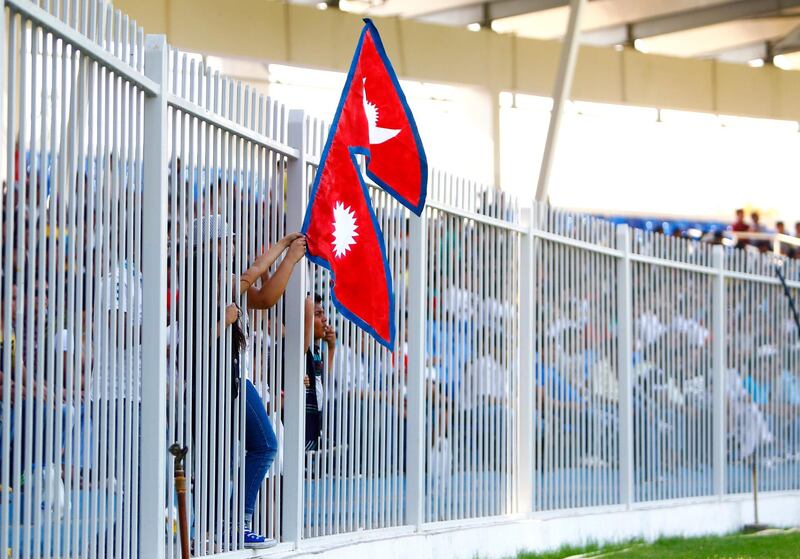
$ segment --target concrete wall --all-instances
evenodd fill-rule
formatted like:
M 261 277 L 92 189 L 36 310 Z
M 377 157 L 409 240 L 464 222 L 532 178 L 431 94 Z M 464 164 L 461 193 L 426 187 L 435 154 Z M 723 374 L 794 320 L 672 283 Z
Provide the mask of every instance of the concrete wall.
M 173 46 L 197 52 L 342 71 L 347 69 L 361 24 L 359 16 L 332 10 L 321 10 L 266 0 L 118 0 L 115 4 L 143 24 L 148 33 L 166 33 Z M 781 119 L 800 120 L 800 72 L 767 67 L 755 68 L 712 61 L 648 55 L 629 49 L 623 51 L 588 46 L 581 48 L 572 98 L 591 101 L 623 103 Z M 551 95 L 560 47 L 558 42 L 526 39 L 485 31 L 477 32 L 394 18 L 375 18 L 398 73 L 405 78 L 485 87 L 492 92 L 508 90 L 539 95 Z
M 640 505 L 628 511 L 621 507 L 598 510 L 543 514 L 512 520 L 464 521 L 458 528 L 454 525 L 431 527 L 415 533 L 408 529 L 382 530 L 352 535 L 321 538 L 301 543 L 299 549 L 270 553 L 270 557 L 329 559 L 350 559 L 354 557 L 379 557 L 383 559 L 402 559 L 410 557 L 421 559 L 509 559 L 524 551 L 539 552 L 557 548 L 565 544 L 579 545 L 591 542 L 616 542 L 639 538 L 653 540 L 661 536 L 697 536 L 713 534 L 721 535 L 739 530 L 744 524 L 752 522 L 752 501 L 749 495 L 701 501 L 662 503 L 658 506 Z M 760 520 L 772 525 L 786 527 L 800 525 L 800 495 L 796 494 L 762 494 L 759 500 Z

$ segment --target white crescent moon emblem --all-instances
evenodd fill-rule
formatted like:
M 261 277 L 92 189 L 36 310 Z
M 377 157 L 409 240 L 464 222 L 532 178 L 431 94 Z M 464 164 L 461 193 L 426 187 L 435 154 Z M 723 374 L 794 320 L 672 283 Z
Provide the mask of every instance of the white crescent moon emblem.
M 364 85 L 363 92 L 363 104 L 366 117 L 368 122 L 369 134 L 369 141 L 371 145 L 380 144 L 385 142 L 393 138 L 398 135 L 401 129 L 394 129 L 384 128 L 377 126 L 379 111 L 377 107 L 367 99 L 365 84 L 367 78 L 363 78 L 362 84 Z

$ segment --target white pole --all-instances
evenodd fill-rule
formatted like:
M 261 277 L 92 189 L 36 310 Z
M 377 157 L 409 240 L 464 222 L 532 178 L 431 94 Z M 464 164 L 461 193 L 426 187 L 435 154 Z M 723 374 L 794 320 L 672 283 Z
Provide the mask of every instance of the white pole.
M 534 393 L 536 389 L 534 381 L 534 351 L 535 322 L 534 318 L 535 300 L 534 274 L 535 270 L 535 241 L 533 233 L 535 225 L 534 217 L 538 214 L 536 206 L 523 214 L 523 219 L 527 218 L 527 231 L 521 235 L 520 274 L 519 282 L 520 296 L 520 338 L 517 348 L 520 367 L 519 381 L 520 385 L 518 402 L 519 410 L 517 430 L 517 449 L 518 458 L 516 475 L 517 485 L 517 512 L 525 513 L 534 511 L 532 497 L 534 469 L 533 448 L 536 431 L 534 427 Z
M 427 216 L 425 212 L 419 217 L 410 214 L 409 257 L 408 334 L 409 353 L 407 383 L 407 439 L 409 443 L 407 447 L 407 518 L 405 522 L 419 530 L 425 520 L 424 515 L 425 484 L 424 471 L 425 421 L 424 417 L 425 349 L 425 320 L 427 247 Z
M 286 290 L 285 303 L 286 335 L 285 340 L 285 372 L 284 463 L 284 516 L 283 539 L 298 546 L 303 534 L 303 483 L 305 472 L 304 448 L 305 393 L 303 382 L 305 371 L 304 341 L 305 337 L 304 310 L 306 291 L 306 261 L 301 261 L 292 276 Z M 287 171 L 287 199 L 286 215 L 288 232 L 300 231 L 307 204 L 305 125 L 304 111 L 293 110 L 289 112 L 288 135 L 288 144 L 299 151 L 298 159 L 289 159 Z
M 140 556 L 155 559 L 162 559 L 165 553 L 164 516 L 166 492 L 167 452 L 166 431 L 166 385 L 167 381 L 166 332 L 167 194 L 167 120 L 168 111 L 165 91 L 168 81 L 167 43 L 165 35 L 147 35 L 145 46 L 145 74 L 160 86 L 156 95 L 144 97 L 143 197 L 142 250 L 143 299 L 142 324 L 141 423 Z
M 725 494 L 725 463 L 726 457 L 724 377 L 725 373 L 725 303 L 724 248 L 716 245 L 713 249 L 713 263 L 715 270 L 713 294 L 713 316 L 712 320 L 713 330 L 712 344 L 713 384 L 712 408 L 713 420 L 712 442 L 713 446 L 713 466 L 714 494 L 721 497 Z
M 548 194 L 550 175 L 560 130 L 564 104 L 571 89 L 579 45 L 580 27 L 580 17 L 586 0 L 571 0 L 570 7 L 570 14 L 567 31 L 563 42 L 553 98 L 553 104 L 545 147 L 541 165 L 535 200 L 540 201 L 546 201 Z
M 617 291 L 618 335 L 619 367 L 619 410 L 620 424 L 619 447 L 620 503 L 629 508 L 634 499 L 633 420 L 632 323 L 632 273 L 630 231 L 627 225 L 621 225 L 617 231 L 617 247 L 623 253 L 618 262 Z

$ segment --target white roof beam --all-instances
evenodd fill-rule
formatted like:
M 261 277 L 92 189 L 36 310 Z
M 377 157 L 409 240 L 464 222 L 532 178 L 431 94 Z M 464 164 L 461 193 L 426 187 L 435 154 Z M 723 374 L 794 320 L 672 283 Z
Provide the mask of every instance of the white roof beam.
M 800 6 L 800 0 L 737 0 L 731 2 L 683 11 L 634 22 L 628 25 L 617 26 L 590 31 L 584 33 L 584 43 L 599 44 L 607 45 L 619 43 L 618 37 L 622 36 L 634 40 L 658 36 L 736 20 L 761 16 L 767 14 L 779 13 L 783 10 Z M 608 42 L 602 42 L 605 37 Z
M 773 52 L 777 55 L 800 51 L 800 26 L 797 26 L 790 31 L 784 38 L 776 42 L 773 48 Z
M 499 19 L 521 15 L 565 6 L 569 4 L 568 0 L 496 0 L 485 2 L 455 7 L 419 15 L 415 18 L 425 22 L 456 26 L 466 26 L 472 23 L 488 24 L 492 21 Z
M 769 45 L 765 42 L 755 43 L 741 46 L 714 53 L 708 53 L 709 56 L 722 62 L 739 63 L 745 63 L 754 60 L 768 60 L 771 55 Z

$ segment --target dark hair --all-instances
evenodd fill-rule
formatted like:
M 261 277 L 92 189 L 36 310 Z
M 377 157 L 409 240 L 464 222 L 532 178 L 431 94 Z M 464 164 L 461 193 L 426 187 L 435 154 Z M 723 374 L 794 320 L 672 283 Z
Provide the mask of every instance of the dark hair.
M 314 296 L 314 300 L 315 304 L 321 304 L 323 303 L 323 299 L 321 295 L 319 294 L 315 294 Z
M 785 225 L 783 221 L 777 221 L 776 223 L 776 227 L 782 226 L 781 227 Z
M 241 328 L 239 320 L 238 320 L 231 325 L 232 331 L 232 350 L 238 351 L 240 352 L 245 350 L 247 345 L 247 340 L 245 334 Z
M 198 251 L 194 250 L 193 260 L 195 283 L 195 291 L 194 295 L 197 302 L 201 305 L 206 305 L 210 308 L 214 308 L 219 303 L 216 301 L 211 301 L 211 295 L 212 291 L 207 289 L 205 294 L 201 293 L 201 289 L 202 273 L 200 269 L 198 258 Z M 247 338 L 241 327 L 240 321 L 238 320 L 231 325 L 232 341 L 231 351 L 241 352 L 246 348 L 247 342 Z M 224 319 L 225 310 L 223 309 L 223 318 Z M 221 273 L 226 273 L 223 269 Z M 194 316 L 198 316 L 196 312 Z

